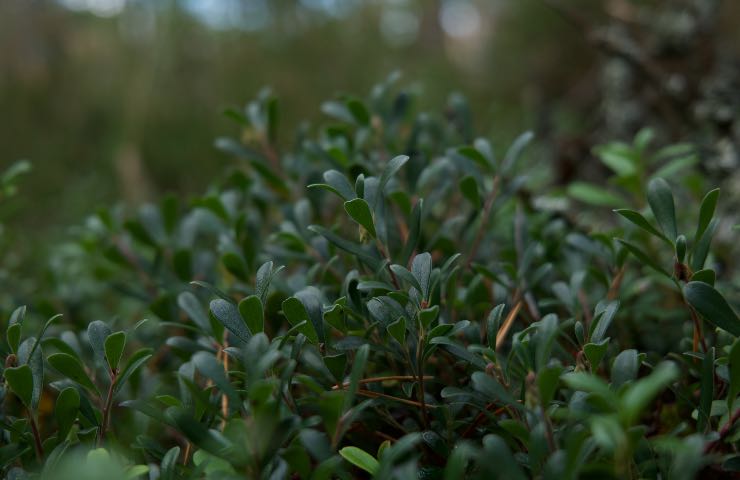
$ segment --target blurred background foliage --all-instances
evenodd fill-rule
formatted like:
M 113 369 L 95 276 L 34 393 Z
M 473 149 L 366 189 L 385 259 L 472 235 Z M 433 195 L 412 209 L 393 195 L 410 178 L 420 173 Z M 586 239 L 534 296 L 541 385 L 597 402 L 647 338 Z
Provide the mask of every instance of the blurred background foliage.
M 267 84 L 281 97 L 281 143 L 287 144 L 300 121 L 321 122 L 320 104 L 337 92 L 368 92 L 373 84 L 397 69 L 419 94 L 420 109 L 442 109 L 451 91 L 459 91 L 469 98 L 477 124 L 489 130 L 475 132 L 502 145 L 527 128 L 536 131 L 542 157 L 558 184 L 607 178 L 609 171 L 591 152 L 594 145 L 610 140 L 629 140 L 643 126 L 653 127 L 658 145 L 679 141 L 693 141 L 699 148 L 703 172 L 734 188 L 722 190 L 731 198 L 738 198 L 737 147 L 740 136 L 740 3 L 727 0 L 581 0 L 577 1 L 529 0 L 8 0 L 0 1 L 0 165 L 2 171 L 18 159 L 30 159 L 35 171 L 22 181 L 22 193 L 0 203 L 0 221 L 5 225 L 2 242 L 14 245 L 13 252 L 2 252 L 5 282 L 11 282 L 8 273 L 66 235 L 63 226 L 77 223 L 98 207 L 120 200 L 130 208 L 170 191 L 187 194 L 201 191 L 230 160 L 213 147 L 213 138 L 237 130 L 221 112 L 252 97 Z

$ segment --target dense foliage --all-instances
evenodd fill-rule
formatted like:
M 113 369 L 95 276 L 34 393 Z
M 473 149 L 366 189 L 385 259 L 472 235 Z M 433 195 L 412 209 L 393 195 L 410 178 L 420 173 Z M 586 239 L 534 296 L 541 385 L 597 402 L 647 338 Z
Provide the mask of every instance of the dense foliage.
M 238 161 L 205 195 L 188 201 L 171 195 L 130 215 L 121 208 L 101 209 L 74 233 L 76 241 L 58 246 L 52 254 L 47 298 L 8 313 L 4 330 L 0 465 L 9 478 L 483 478 L 687 478 L 740 471 L 737 393 L 740 389 L 740 320 L 730 304 L 737 304 L 731 261 L 733 246 L 712 254 L 712 238 L 722 227 L 715 215 L 721 197 L 696 174 L 696 154 L 688 144 L 656 146 L 650 130 L 641 130 L 632 144 L 610 143 L 595 152 L 614 174 L 608 185 L 573 183 L 566 189 L 553 188 L 530 133 L 521 134 L 504 152 L 475 134 L 467 102 L 453 94 L 443 115 L 413 112 L 410 94 L 391 77 L 364 99 L 344 95 L 322 105 L 331 122 L 319 129 L 301 128 L 288 149 L 276 141 L 280 115 L 277 98 L 267 90 L 246 106 L 226 113 L 241 126 L 237 138 L 219 138 L 215 144 Z M 17 169 L 2 186 L 12 192 Z

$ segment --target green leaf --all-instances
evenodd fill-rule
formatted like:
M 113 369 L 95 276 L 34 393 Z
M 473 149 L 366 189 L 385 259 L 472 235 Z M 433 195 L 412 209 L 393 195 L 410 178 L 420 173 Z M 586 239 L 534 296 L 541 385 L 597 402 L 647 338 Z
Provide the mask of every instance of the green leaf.
M 353 242 L 351 242 L 340 237 L 323 227 L 316 225 L 312 225 L 307 228 L 313 232 L 322 236 L 337 247 L 350 253 L 356 256 L 361 260 L 365 262 L 374 270 L 378 270 L 380 266 L 380 260 L 376 257 L 363 250 L 361 246 Z
M 610 207 L 616 207 L 625 203 L 625 200 L 621 197 L 612 193 L 600 186 L 583 182 L 571 182 L 567 188 L 567 194 L 571 197 L 584 203 L 597 206 Z
M 693 270 L 696 271 L 703 269 L 708 255 L 711 242 L 715 231 L 719 223 L 715 218 L 704 231 L 698 242 L 696 242 L 693 248 L 690 265 Z
M 355 98 L 350 98 L 345 101 L 346 107 L 352 115 L 356 122 L 360 125 L 365 126 L 369 125 L 371 117 L 369 112 L 364 104 L 359 100 Z
M 604 164 L 614 171 L 620 177 L 629 177 L 637 174 L 637 159 L 633 148 L 629 145 L 619 142 L 614 142 L 609 144 L 597 147 L 593 150 Z
M 637 350 L 631 349 L 620 352 L 614 360 L 611 372 L 611 377 L 612 387 L 616 390 L 625 383 L 636 380 L 640 363 Z
M 409 157 L 405 155 L 399 155 L 389 161 L 381 175 L 377 189 L 376 205 L 375 206 L 377 209 L 377 203 L 383 196 L 384 189 L 389 180 L 409 161 Z
M 120 331 L 110 335 L 106 338 L 104 346 L 106 359 L 111 370 L 116 371 L 120 362 L 126 343 L 126 332 Z
M 222 364 L 217 361 L 213 354 L 202 351 L 196 353 L 192 358 L 193 365 L 203 374 L 205 378 L 212 380 L 219 389 L 231 399 L 230 406 L 233 409 L 238 408 L 239 402 L 239 395 L 229 380 Z
M 418 281 L 418 280 L 409 270 L 404 267 L 400 265 L 393 264 L 389 266 L 390 269 L 396 276 L 404 281 L 421 293 L 421 286 Z
M 658 264 L 656 263 L 654 259 L 646 254 L 636 246 L 629 242 L 625 240 L 621 239 L 617 239 L 619 243 L 620 243 L 642 263 L 649 266 L 655 270 L 661 273 L 667 277 L 671 278 L 671 274 L 669 273 Z
M 671 244 L 673 243 L 662 233 L 655 228 L 645 219 L 643 215 L 636 211 L 628 209 L 618 209 L 614 211 L 635 225 L 653 235 Z
M 67 387 L 61 391 L 56 400 L 55 407 L 55 415 L 58 427 L 58 432 L 57 437 L 61 440 L 65 440 L 69 432 L 77 417 L 80 405 L 80 395 L 76 387 Z
M 144 348 L 137 351 L 132 355 L 129 358 L 125 366 L 117 378 L 114 387 L 114 393 L 117 393 L 131 376 L 152 357 L 152 349 L 148 348 Z
M 247 281 L 249 277 L 248 268 L 246 263 L 241 255 L 235 252 L 226 251 L 221 257 L 221 261 L 227 271 L 233 275 L 238 279 L 242 281 Z
M 5 379 L 8 385 L 25 406 L 30 410 L 32 405 L 33 383 L 33 377 L 31 368 L 28 364 L 15 367 L 6 368 L 4 372 Z
M 477 182 L 472 175 L 467 175 L 460 180 L 458 185 L 463 195 L 472 205 L 477 211 L 481 206 L 481 199 Z
M 329 170 L 323 173 L 323 177 L 327 184 L 313 184 L 308 186 L 308 188 L 314 188 L 318 187 L 327 188 L 335 193 L 344 200 L 347 201 L 357 198 L 357 194 L 346 176 L 342 173 L 336 170 Z
M 22 327 L 21 323 L 15 323 L 8 326 L 6 330 L 6 337 L 9 348 L 12 353 L 16 353 L 20 342 Z
M 600 397 L 611 404 L 616 405 L 616 395 L 609 387 L 604 380 L 594 375 L 582 372 L 565 373 L 561 378 L 568 387 L 574 390 L 590 393 Z
M 318 344 L 319 340 L 317 333 L 302 302 L 297 297 L 288 297 L 282 304 L 283 313 L 286 317 L 291 325 L 295 326 L 305 321 L 306 323 L 301 326 L 298 331 L 299 331 L 309 339 L 313 344 Z
M 368 358 L 370 349 L 369 345 L 366 344 L 357 349 L 352 366 L 349 385 L 347 392 L 344 398 L 342 410 L 345 412 L 351 408 L 354 401 L 354 398 L 359 387 L 359 383 L 364 373 Z
M 264 317 L 262 301 L 260 299 L 257 295 L 250 295 L 239 302 L 238 309 L 240 314 L 252 335 L 259 333 L 264 331 Z
M 537 383 L 539 391 L 541 405 L 546 408 L 553 399 L 556 393 L 562 371 L 562 367 L 558 366 L 549 366 L 541 369 L 537 374 Z
M 429 300 L 430 293 L 432 266 L 432 258 L 428 251 L 415 256 L 412 262 L 411 272 L 417 280 L 421 288 L 420 291 L 423 299 Z
M 169 449 L 162 459 L 160 467 L 160 480 L 172 480 L 176 478 L 176 472 L 177 461 L 180 454 L 180 447 L 176 446 Z
M 90 323 L 87 329 L 88 339 L 96 357 L 102 361 L 105 359 L 105 340 L 112 332 L 111 328 L 104 322 L 97 320 Z
M 720 189 L 714 189 L 707 193 L 701 202 L 699 220 L 693 242 L 698 243 L 700 239 L 706 230 L 710 223 L 714 214 L 719 197 Z
M 691 281 L 698 281 L 706 283 L 712 286 L 714 286 L 716 279 L 716 275 L 714 270 L 708 269 L 704 269 L 693 273 L 691 277 Z
M 683 235 L 679 235 L 676 240 L 675 250 L 676 254 L 676 258 L 679 263 L 683 263 L 685 259 L 686 252 L 687 246 L 686 241 L 686 237 Z
M 355 199 L 345 202 L 344 205 L 345 210 L 355 222 L 362 226 L 374 239 L 377 236 L 374 224 L 372 213 L 369 206 L 365 200 L 356 197 Z
M 347 363 L 347 356 L 345 352 L 341 354 L 333 355 L 327 355 L 323 357 L 324 362 L 327 367 L 337 382 L 341 383 L 344 377 L 344 373 Z
M 183 282 L 187 282 L 191 281 L 193 276 L 192 267 L 192 259 L 190 249 L 179 249 L 174 252 L 172 259 L 173 269 L 178 278 Z
M 406 337 L 406 322 L 405 317 L 401 316 L 394 322 L 388 325 L 386 328 L 388 332 L 400 345 L 404 346 Z
M 740 336 L 740 319 L 725 299 L 715 288 L 708 284 L 700 281 L 694 281 L 687 283 L 684 287 L 684 296 L 689 304 L 710 323 L 715 326 L 721 328 L 735 336 Z
M 507 151 L 503 160 L 501 168 L 503 172 L 509 172 L 514 166 L 520 157 L 524 149 L 534 138 L 534 133 L 530 131 L 526 131 L 518 136 L 514 141 Z
M 619 412 L 620 417 L 626 425 L 630 425 L 636 420 L 641 412 L 646 408 L 656 395 L 673 382 L 679 375 L 679 371 L 675 364 L 671 362 L 662 362 L 656 366 L 652 373 L 648 376 L 638 380 L 627 389 L 622 397 L 621 403 L 622 407 Z
M 490 399 L 498 403 L 511 406 L 519 410 L 521 406 L 507 389 L 493 377 L 483 372 L 474 372 L 471 377 L 473 387 L 476 391 L 480 392 Z
M 186 313 L 189 318 L 205 332 L 211 332 L 211 325 L 206 312 L 205 311 L 197 297 L 192 292 L 184 291 L 177 296 L 177 305 Z
M 255 293 L 260 299 L 264 305 L 266 302 L 269 289 L 273 277 L 284 268 L 282 266 L 275 268 L 272 261 L 268 261 L 261 265 L 256 274 L 255 285 Z
M 476 148 L 471 146 L 462 146 L 457 149 L 457 153 L 464 156 L 477 164 L 486 170 L 490 170 L 491 166 L 489 162 L 485 156 Z
M 605 339 L 599 343 L 589 343 L 583 346 L 584 354 L 591 365 L 592 369 L 597 369 L 606 352 L 608 348 L 608 339 Z
M 700 383 L 700 397 L 698 411 L 697 431 L 701 433 L 706 433 L 706 429 L 709 424 L 709 419 L 711 412 L 712 402 L 714 395 L 714 378 L 715 374 L 714 370 L 715 352 L 714 346 L 705 353 L 702 365 Z
M 65 353 L 56 353 L 48 356 L 48 361 L 51 366 L 60 373 L 86 388 L 95 392 L 99 395 L 100 393 L 98 389 L 91 380 L 85 371 L 83 366 L 77 358 Z
M 232 303 L 223 299 L 215 299 L 210 302 L 209 307 L 211 312 L 215 318 L 237 337 L 244 342 L 248 341 L 251 335 L 236 306 Z
M 673 195 L 669 185 L 663 178 L 656 178 L 651 181 L 648 186 L 647 196 L 650 207 L 663 232 L 669 239 L 673 243 L 678 236 Z
M 438 317 L 439 312 L 439 308 L 438 304 L 428 308 L 422 309 L 418 311 L 418 318 L 420 323 L 426 331 L 429 328 L 432 322 Z
M 609 326 L 610 326 L 620 306 L 620 301 L 615 300 L 605 304 L 601 303 L 597 306 L 594 317 L 590 327 L 589 338 L 592 343 L 599 344 L 604 339 Z
M 340 455 L 346 460 L 352 464 L 373 475 L 379 470 L 379 462 L 371 455 L 358 447 L 348 446 L 339 450 Z

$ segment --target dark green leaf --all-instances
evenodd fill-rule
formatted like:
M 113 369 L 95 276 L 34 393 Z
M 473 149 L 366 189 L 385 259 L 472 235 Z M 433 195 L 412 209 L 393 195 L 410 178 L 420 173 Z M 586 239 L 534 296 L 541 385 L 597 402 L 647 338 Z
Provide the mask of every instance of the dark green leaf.
M 638 352 L 634 348 L 620 352 L 614 360 L 611 372 L 611 377 L 612 387 L 615 389 L 619 389 L 619 387 L 628 382 L 635 380 L 637 377 L 639 366 Z
M 671 274 L 661 267 L 653 258 L 649 256 L 645 253 L 639 248 L 633 244 L 625 240 L 621 239 L 617 239 L 619 243 L 620 243 L 642 263 L 649 266 L 655 270 L 670 278 Z
M 364 374 L 370 350 L 368 345 L 366 344 L 357 349 L 352 366 L 349 385 L 347 392 L 344 398 L 342 410 L 345 412 L 352 407 L 356 393 L 359 387 L 359 382 Z
M 420 293 L 425 300 L 429 300 L 431 282 L 432 264 L 432 259 L 430 253 L 425 252 L 415 256 L 412 262 L 412 266 L 411 271 L 421 288 Z
M 302 302 L 295 297 L 290 297 L 281 303 L 283 312 L 291 325 L 296 326 L 305 321 L 299 330 L 304 335 L 313 343 L 317 344 L 319 340 L 317 333 Z
M 646 408 L 656 395 L 673 382 L 679 376 L 679 371 L 675 364 L 671 362 L 662 362 L 656 366 L 652 373 L 648 376 L 638 380 L 628 387 L 622 398 L 622 407 L 618 413 L 625 423 L 630 424 L 636 420 L 641 412 Z
M 264 331 L 264 317 L 262 301 L 260 299 L 257 295 L 250 295 L 239 302 L 238 309 L 240 314 L 252 335 Z
M 144 348 L 137 351 L 132 355 L 129 358 L 125 366 L 121 371 L 116 380 L 114 387 L 114 393 L 117 393 L 134 373 L 152 357 L 152 349 L 148 348 Z
M 122 331 L 109 335 L 104 344 L 105 356 L 109 366 L 112 371 L 116 371 L 120 362 L 126 343 L 126 333 Z
M 471 175 L 467 175 L 461 179 L 458 185 L 464 197 L 472 204 L 475 209 L 479 209 L 481 206 L 481 200 L 477 182 L 475 178 Z
M 76 387 L 68 387 L 61 391 L 56 400 L 55 407 L 55 415 L 58 427 L 58 438 L 61 440 L 66 439 L 68 433 L 76 420 L 80 405 L 80 396 Z
M 5 379 L 8 385 L 26 407 L 32 409 L 33 377 L 31 369 L 29 365 L 20 365 L 22 366 L 6 368 L 4 372 Z
M 247 342 L 251 336 L 249 331 L 236 306 L 230 302 L 223 299 L 215 299 L 210 302 L 209 308 L 214 317 L 232 333 L 242 341 Z
M 628 209 L 618 209 L 614 211 L 631 222 L 632 223 L 653 235 L 671 244 L 672 244 L 672 241 L 668 239 L 665 235 L 653 227 L 639 212 Z
M 377 236 L 373 219 L 373 215 L 368 204 L 365 200 L 358 198 L 351 200 L 344 203 L 345 210 L 355 222 L 362 226 L 374 239 Z
M 87 330 L 88 338 L 91 346 L 96 356 L 99 360 L 104 361 L 105 357 L 105 339 L 113 332 L 108 325 L 101 321 L 97 320 L 89 323 Z
M 676 223 L 675 211 L 673 195 L 670 187 L 664 179 L 660 178 L 656 178 L 651 181 L 648 186 L 647 196 L 650 207 L 664 234 L 668 237 L 671 242 L 674 242 L 678 235 Z
M 698 241 L 694 245 L 690 263 L 693 270 L 696 271 L 703 269 L 708 255 L 711 242 L 715 231 L 719 223 L 718 220 L 714 219 L 709 224 Z
M 386 328 L 389 334 L 401 345 L 405 345 L 406 331 L 406 322 L 405 317 L 401 316 L 394 322 L 388 325 Z
M 714 214 L 719 197 L 720 189 L 714 189 L 706 194 L 701 203 L 699 219 L 696 232 L 694 238 L 694 242 L 698 243 L 700 239 L 703 235 L 710 223 Z
M 710 285 L 706 283 L 698 281 L 692 281 L 684 286 L 684 295 L 688 303 L 709 322 L 717 327 L 721 328 L 735 336 L 740 336 L 740 319 L 720 293 Z
M 693 273 L 691 277 L 691 281 L 698 281 L 706 283 L 712 286 L 714 286 L 716 278 L 716 274 L 715 274 L 714 270 L 708 269 L 704 269 Z
M 196 296 L 190 292 L 186 291 L 179 294 L 177 300 L 178 306 L 187 314 L 189 318 L 205 332 L 210 332 L 211 326 L 207 314 L 201 305 L 200 302 Z
M 78 359 L 65 353 L 57 353 L 49 356 L 48 361 L 51 366 L 60 373 L 86 388 L 97 393 L 99 395 L 100 393 L 85 371 L 83 366 Z
M 705 353 L 702 365 L 700 383 L 700 397 L 698 411 L 697 431 L 705 433 L 706 429 L 709 424 L 709 419 L 711 412 L 712 401 L 714 396 L 714 378 L 715 374 L 714 369 L 715 353 L 714 346 Z

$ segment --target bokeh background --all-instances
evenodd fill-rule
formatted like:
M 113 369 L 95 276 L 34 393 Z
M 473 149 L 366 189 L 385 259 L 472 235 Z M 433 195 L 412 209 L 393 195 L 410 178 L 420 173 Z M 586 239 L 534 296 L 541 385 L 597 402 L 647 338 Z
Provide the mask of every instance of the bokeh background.
M 601 173 L 590 152 L 593 145 L 607 139 L 628 138 L 644 125 L 655 127 L 659 141 L 691 140 L 702 146 L 708 165 L 719 165 L 718 177 L 736 170 L 740 97 L 740 2 L 733 0 L 588 0 L 559 2 L 544 0 L 5 0 L 0 3 L 0 170 L 19 159 L 29 159 L 35 170 L 22 181 L 22 194 L 0 204 L 0 222 L 30 245 L 53 242 L 98 206 L 120 201 L 132 206 L 170 191 L 186 194 L 201 191 L 229 159 L 213 149 L 214 137 L 237 130 L 222 112 L 230 106 L 243 104 L 267 85 L 281 98 L 284 142 L 290 141 L 290 128 L 304 121 L 321 122 L 321 102 L 343 91 L 365 96 L 373 84 L 396 70 L 421 93 L 419 108 L 442 109 L 451 91 L 460 91 L 470 99 L 479 133 L 503 145 L 524 129 L 533 129 L 550 154 L 541 161 L 556 162 L 559 182 Z

